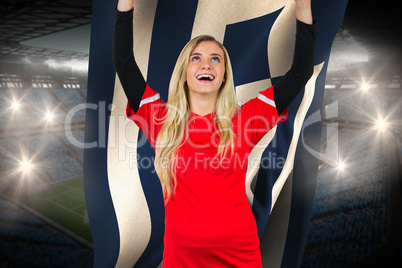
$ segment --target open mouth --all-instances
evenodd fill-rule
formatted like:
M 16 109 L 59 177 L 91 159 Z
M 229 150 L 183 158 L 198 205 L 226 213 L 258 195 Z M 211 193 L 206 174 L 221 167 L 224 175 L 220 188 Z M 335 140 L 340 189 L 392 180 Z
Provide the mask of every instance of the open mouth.
M 207 82 L 213 81 L 215 78 L 216 77 L 211 74 L 200 74 L 196 76 L 196 79 L 200 81 Z

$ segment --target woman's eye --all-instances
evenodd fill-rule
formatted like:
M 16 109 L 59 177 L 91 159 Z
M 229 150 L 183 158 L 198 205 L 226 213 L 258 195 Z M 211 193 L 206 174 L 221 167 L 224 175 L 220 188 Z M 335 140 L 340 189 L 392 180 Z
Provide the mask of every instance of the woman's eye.
M 212 60 L 214 62 L 220 62 L 220 58 L 218 57 L 213 57 Z
M 198 56 L 193 56 L 191 59 L 191 61 L 199 61 L 200 59 L 200 57 Z

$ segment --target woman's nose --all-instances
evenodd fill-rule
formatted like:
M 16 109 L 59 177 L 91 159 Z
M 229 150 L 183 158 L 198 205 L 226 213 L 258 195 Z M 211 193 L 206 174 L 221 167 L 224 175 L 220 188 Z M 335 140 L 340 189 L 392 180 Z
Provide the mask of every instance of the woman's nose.
M 203 64 L 201 68 L 202 69 L 210 69 L 211 68 L 209 63 L 207 62 Z

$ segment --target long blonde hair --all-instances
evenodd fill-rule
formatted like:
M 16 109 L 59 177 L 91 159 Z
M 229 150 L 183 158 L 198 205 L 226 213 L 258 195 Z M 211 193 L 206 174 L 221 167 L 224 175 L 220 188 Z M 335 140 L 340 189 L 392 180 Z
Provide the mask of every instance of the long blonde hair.
M 215 130 L 219 133 L 220 142 L 218 152 L 215 157 L 226 155 L 229 149 L 232 157 L 234 148 L 236 144 L 236 137 L 231 127 L 231 121 L 237 110 L 237 101 L 234 89 L 233 75 L 230 60 L 227 52 L 223 45 L 213 37 L 208 35 L 201 35 L 189 41 L 183 49 L 180 54 L 177 61 L 170 81 L 167 106 L 167 112 L 165 117 L 161 119 L 163 124 L 157 138 L 156 145 L 155 168 L 163 189 L 166 203 L 174 193 L 177 183 L 175 174 L 177 151 L 184 143 L 188 136 L 187 125 L 191 112 L 189 98 L 189 92 L 186 80 L 186 73 L 191 53 L 197 45 L 204 41 L 213 41 L 221 48 L 224 53 L 225 70 L 224 81 L 219 91 L 215 107 L 215 115 L 214 119 Z M 186 132 L 186 139 L 183 139 Z

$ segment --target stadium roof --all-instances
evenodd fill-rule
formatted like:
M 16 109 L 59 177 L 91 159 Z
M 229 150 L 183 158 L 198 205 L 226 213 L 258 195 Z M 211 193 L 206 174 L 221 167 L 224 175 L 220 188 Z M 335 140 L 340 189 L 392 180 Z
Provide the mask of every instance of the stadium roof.
M 63 44 L 62 36 L 66 34 L 70 33 L 70 37 L 75 37 L 80 38 L 84 35 L 89 43 L 89 25 L 91 21 L 92 5 L 92 1 L 87 0 L 3 0 L 0 9 L 0 55 L 28 57 L 26 56 L 48 58 L 49 57 L 62 59 L 69 58 L 87 58 L 88 48 L 73 46 L 80 43 L 77 39 L 71 40 L 68 46 L 61 47 L 57 47 L 57 44 Z M 83 35 L 76 34 L 80 32 L 84 32 Z M 40 39 L 47 36 L 47 39 Z
M 72 28 L 91 23 L 92 1 L 86 0 L 25 0 L 14 1 L 8 0 L 3 0 L 0 11 L 0 40 L 10 42 L 20 42 Z
M 88 59 L 90 25 L 92 8 L 92 0 L 3 0 L 0 9 L 0 59 L 4 59 L 5 55 L 9 58 L 13 56 L 20 57 L 34 57 L 60 59 Z M 381 3 L 353 0 L 349 0 L 341 30 L 346 29 L 357 40 L 369 50 L 371 59 L 375 62 L 382 61 L 387 58 L 398 72 L 402 56 L 400 49 L 402 42 L 402 29 L 400 25 L 399 2 Z M 333 46 L 334 50 L 347 50 L 343 46 L 345 42 L 334 42 Z

